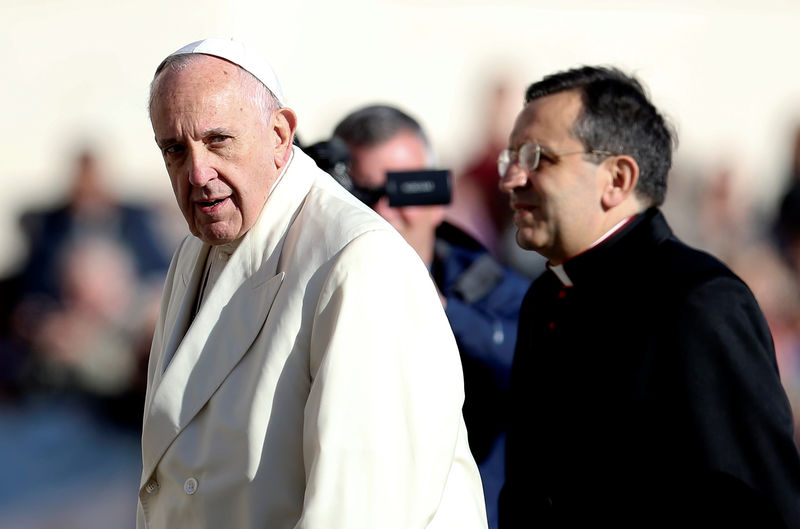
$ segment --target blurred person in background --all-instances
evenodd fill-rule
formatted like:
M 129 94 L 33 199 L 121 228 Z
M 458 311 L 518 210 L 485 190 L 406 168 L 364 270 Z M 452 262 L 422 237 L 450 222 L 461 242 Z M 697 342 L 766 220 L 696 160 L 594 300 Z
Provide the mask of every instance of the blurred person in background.
M 508 380 L 517 330 L 518 311 L 529 281 L 501 264 L 472 236 L 452 223 L 444 222 L 445 204 L 392 206 L 386 193 L 387 173 L 428 170 L 433 166 L 432 150 L 426 135 L 417 121 L 400 109 L 386 105 L 371 105 L 348 114 L 335 128 L 332 137 L 345 143 L 349 160 L 348 176 L 357 195 L 398 230 L 415 250 L 431 272 L 456 339 L 463 364 L 465 391 L 464 415 L 471 449 L 478 463 L 484 488 L 490 527 L 497 527 L 497 499 L 504 480 L 504 457 Z
M 800 278 L 800 126 L 798 126 L 794 135 L 791 162 L 785 187 L 779 199 L 778 210 L 773 221 L 773 231 L 780 253 L 792 268 L 796 277 Z
M 180 208 L 191 231 L 175 253 L 167 279 L 151 351 L 142 439 L 143 468 L 140 482 L 137 527 L 154 529 L 178 527 L 294 528 L 371 527 L 406 529 L 432 527 L 484 528 L 486 524 L 480 477 L 469 448 L 462 416 L 463 384 L 456 345 L 428 273 L 411 248 L 377 215 L 349 194 L 292 143 L 298 119 L 286 105 L 273 70 L 252 50 L 233 40 L 209 39 L 187 45 L 167 57 L 157 69 L 151 86 L 150 119 Z
M 29 254 L 18 270 L 2 281 L 2 299 L 5 322 L 0 346 L 0 366 L 4 399 L 0 406 L 0 463 L 7 479 L 0 479 L 0 516 L 4 527 L 113 527 L 121 519 L 136 516 L 129 494 L 136 488 L 147 357 L 155 323 L 161 289 L 169 261 L 167 242 L 153 221 L 161 210 L 117 197 L 93 149 L 82 149 L 77 155 L 66 198 L 54 206 L 25 212 L 20 219 Z
M 511 218 L 506 201 L 496 186 L 496 159 L 505 146 L 506 135 L 515 114 L 518 102 L 516 93 L 512 91 L 509 79 L 498 75 L 487 87 L 486 100 L 480 102 L 483 108 L 484 135 L 475 152 L 467 158 L 465 167 L 454 183 L 454 192 L 453 203 L 448 210 L 446 217 L 461 225 L 466 226 L 487 249 L 494 255 L 502 256 L 503 250 L 501 238 L 510 223 Z
M 60 288 L 57 283 L 64 249 L 75 242 L 94 237 L 115 241 L 124 246 L 131 259 L 135 276 L 145 282 L 153 279 L 157 282 L 162 280 L 169 261 L 169 253 L 164 249 L 165 244 L 153 222 L 154 212 L 151 208 L 120 200 L 110 188 L 99 159 L 91 149 L 83 149 L 76 156 L 74 173 L 68 195 L 64 203 L 52 209 L 41 211 L 34 211 L 24 214 L 21 221 L 29 246 L 29 253 L 24 273 L 25 291 L 56 295 Z
M 785 339 L 776 339 L 776 345 L 781 363 L 781 371 L 785 386 L 794 406 L 797 425 L 796 438 L 800 447 L 800 309 L 799 305 L 800 281 L 800 126 L 797 126 L 791 138 L 790 158 L 785 186 L 779 197 L 776 211 L 772 220 L 772 237 L 768 239 L 774 243 L 776 253 L 781 259 L 783 267 L 753 267 L 753 273 L 761 272 L 764 282 L 771 284 L 781 280 L 781 286 L 769 292 L 775 292 L 777 300 L 794 301 L 794 304 L 782 303 L 778 306 L 785 310 L 775 312 L 782 317 L 776 319 L 783 332 L 778 334 Z M 784 273 L 769 273 L 775 268 L 779 268 Z
M 661 212 L 675 138 L 637 80 L 613 68 L 582 67 L 551 75 L 530 86 L 505 150 L 498 159 L 501 189 L 510 195 L 519 246 L 543 254 L 548 260 L 547 269 L 532 285 L 522 304 L 519 335 L 511 377 L 511 410 L 507 449 L 507 480 L 500 498 L 500 527 L 721 527 L 800 528 L 800 459 L 792 438 L 793 420 L 788 400 L 780 381 L 772 338 L 764 316 L 749 288 L 720 261 L 677 240 Z
M 64 202 L 54 208 L 23 213 L 21 221 L 29 252 L 19 275 L 17 296 L 10 314 L 14 343 L 24 352 L 18 366 L 17 381 L 27 391 L 71 391 L 103 405 L 109 416 L 140 428 L 147 345 L 152 336 L 158 297 L 169 261 L 165 241 L 152 220 L 156 213 L 154 209 L 122 200 L 111 191 L 98 159 L 90 148 L 78 152 L 68 196 Z

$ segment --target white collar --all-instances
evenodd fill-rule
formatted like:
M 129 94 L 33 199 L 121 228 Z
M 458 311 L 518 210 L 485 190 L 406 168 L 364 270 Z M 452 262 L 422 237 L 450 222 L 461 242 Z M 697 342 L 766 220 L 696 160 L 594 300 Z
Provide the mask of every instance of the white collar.
M 586 249 L 583 253 L 597 246 L 610 237 L 618 231 L 631 220 L 636 216 L 632 215 L 625 218 L 615 225 Z M 572 287 L 574 284 L 565 271 L 563 264 L 555 265 L 551 265 L 548 263 L 546 267 L 555 274 L 561 282 L 564 287 Z
M 553 272 L 558 278 L 561 282 L 564 287 L 571 287 L 574 285 L 564 269 L 563 264 L 555 265 L 547 265 L 547 266 L 549 270 Z

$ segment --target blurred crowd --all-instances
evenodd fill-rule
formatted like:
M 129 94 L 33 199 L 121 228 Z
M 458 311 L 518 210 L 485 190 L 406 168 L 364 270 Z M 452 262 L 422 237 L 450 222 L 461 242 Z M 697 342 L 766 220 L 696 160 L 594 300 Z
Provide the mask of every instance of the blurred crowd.
M 117 197 L 97 156 L 91 149 L 80 149 L 67 175 L 70 180 L 67 195 L 48 207 L 23 212 L 18 221 L 28 251 L 23 265 L 0 281 L 0 431 L 4 432 L 0 461 L 6 472 L 0 483 L 0 527 L 102 527 L 104 511 L 115 517 L 122 509 L 133 521 L 135 504 L 129 497 L 135 490 L 139 460 L 139 437 L 148 353 L 163 284 L 173 244 L 160 221 L 161 209 L 152 206 L 129 203 Z M 71 518 L 52 505 L 61 498 L 66 506 L 83 504 L 65 497 L 76 485 L 115 496 L 106 498 L 106 507 L 89 510 L 75 509 Z
M 27 257 L 22 268 L 3 280 L 3 331 L 0 360 L 3 366 L 0 393 L 9 402 L 37 392 L 85 397 L 102 406 L 110 418 L 126 424 L 136 424 L 144 385 L 142 380 L 162 285 L 171 251 L 158 227 L 158 211 L 150 207 L 123 202 L 112 193 L 95 154 L 88 149 L 77 153 L 67 197 L 52 207 L 23 212 L 19 220 L 27 248 Z
M 90 527 L 95 521 L 75 515 L 74 520 L 33 522 L 19 514 L 23 508 L 37 510 L 45 490 L 52 500 L 74 490 L 76 479 L 109 493 L 110 477 L 119 476 L 122 491 L 106 503 L 129 517 L 123 525 L 133 526 L 139 467 L 138 441 L 150 341 L 164 278 L 176 242 L 174 225 L 166 226 L 161 207 L 126 202 L 111 192 L 105 172 L 91 148 L 76 153 L 68 195 L 49 208 L 25 212 L 18 223 L 28 249 L 23 265 L 0 279 L 0 429 L 4 434 L 0 446 L 0 460 L 6 472 L 0 483 L 0 527 Z M 749 200 L 746 177 L 724 167 L 711 174 L 697 174 L 684 167 L 676 167 L 671 177 L 672 193 L 664 209 L 678 236 L 722 259 L 749 284 L 764 312 L 773 334 L 782 380 L 795 412 L 796 440 L 800 447 L 800 181 L 800 131 L 798 127 L 792 158 L 774 209 L 764 210 Z M 531 279 L 543 270 L 543 260 L 532 253 L 516 249 L 508 205 L 497 189 L 497 156 L 506 145 L 508 131 L 499 122 L 487 124 L 485 139 L 455 180 L 453 201 L 445 215 L 482 243 L 496 258 Z M 491 110 L 521 97 L 497 87 L 487 107 Z

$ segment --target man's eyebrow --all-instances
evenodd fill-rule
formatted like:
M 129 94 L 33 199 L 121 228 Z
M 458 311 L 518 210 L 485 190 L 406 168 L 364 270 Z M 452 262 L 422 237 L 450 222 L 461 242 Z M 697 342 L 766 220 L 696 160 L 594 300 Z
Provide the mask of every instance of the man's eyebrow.
M 168 138 L 160 140 L 159 140 L 157 136 L 154 136 L 155 141 L 156 143 L 159 148 L 163 148 L 168 145 L 170 145 L 177 142 L 177 138 Z
M 232 131 L 223 127 L 216 127 L 218 128 L 209 129 L 203 132 L 201 137 L 206 138 L 218 135 L 231 135 Z M 161 148 L 179 142 L 178 138 L 171 137 L 160 140 L 156 137 L 154 137 L 157 145 Z
M 219 127 L 204 131 L 202 135 L 203 138 L 207 138 L 212 136 L 221 135 L 231 135 L 232 131 L 223 127 Z

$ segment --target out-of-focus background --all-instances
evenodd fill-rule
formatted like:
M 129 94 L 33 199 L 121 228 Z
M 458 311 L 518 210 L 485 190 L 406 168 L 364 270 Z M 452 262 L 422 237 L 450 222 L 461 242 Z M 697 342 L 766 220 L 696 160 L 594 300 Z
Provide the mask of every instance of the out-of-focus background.
M 288 103 L 299 114 L 299 140 L 305 145 L 327 138 L 336 122 L 355 107 L 379 101 L 399 106 L 418 118 L 429 133 L 441 166 L 454 170 L 456 192 L 450 216 L 477 236 L 499 257 L 531 277 L 541 269 L 541 262 L 514 249 L 505 203 L 497 193 L 494 161 L 521 106 L 524 86 L 550 72 L 584 64 L 613 64 L 639 76 L 680 136 L 665 211 L 680 237 L 721 257 L 752 286 L 774 333 L 782 379 L 798 415 L 800 402 L 800 70 L 795 65 L 800 43 L 800 1 L 626 0 L 377 1 L 343 0 L 338 2 L 226 0 L 108 2 L 97 0 L 3 0 L 0 4 L 0 68 L 4 78 L 0 108 L 5 135 L 0 142 L 0 177 L 5 198 L 0 218 L 0 424 L 0 528 L 133 528 L 139 473 L 139 438 L 143 375 L 163 274 L 176 241 L 186 232 L 152 136 L 146 110 L 148 83 L 160 59 L 188 42 L 209 36 L 238 38 L 267 54 L 281 80 Z

